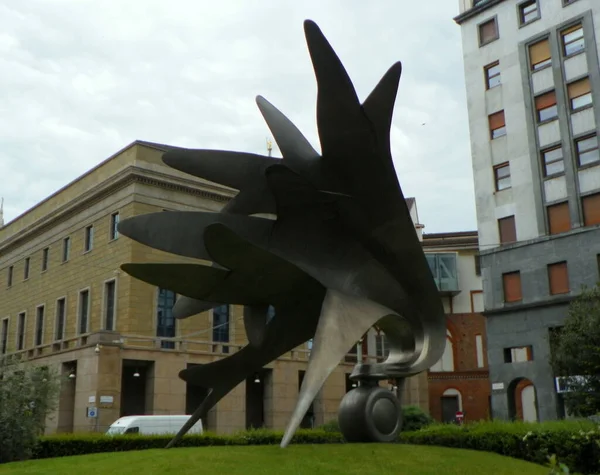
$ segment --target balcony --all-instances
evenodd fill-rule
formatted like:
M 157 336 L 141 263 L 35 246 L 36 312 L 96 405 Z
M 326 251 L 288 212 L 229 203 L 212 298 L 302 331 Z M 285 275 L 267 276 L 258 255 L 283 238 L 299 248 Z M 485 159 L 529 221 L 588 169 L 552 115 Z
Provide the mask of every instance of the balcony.
M 457 269 L 457 253 L 426 253 L 426 258 L 439 291 L 444 295 L 456 295 L 460 292 Z

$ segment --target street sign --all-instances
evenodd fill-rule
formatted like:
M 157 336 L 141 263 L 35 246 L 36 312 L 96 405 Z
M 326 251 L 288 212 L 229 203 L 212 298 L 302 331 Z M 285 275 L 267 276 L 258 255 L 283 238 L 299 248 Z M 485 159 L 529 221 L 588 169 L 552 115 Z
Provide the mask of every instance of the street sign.
M 96 418 L 97 416 L 97 408 L 95 407 L 88 407 L 87 410 L 87 417 L 90 418 Z
M 464 415 L 462 411 L 457 411 L 455 416 L 457 420 L 461 421 L 464 417 Z

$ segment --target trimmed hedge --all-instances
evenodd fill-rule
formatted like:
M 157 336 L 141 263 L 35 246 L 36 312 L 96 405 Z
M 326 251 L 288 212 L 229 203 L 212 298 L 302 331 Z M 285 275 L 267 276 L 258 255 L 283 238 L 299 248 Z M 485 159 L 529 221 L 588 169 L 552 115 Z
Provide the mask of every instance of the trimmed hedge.
M 450 425 L 435 425 L 418 431 L 401 433 L 400 442 L 406 444 L 431 445 L 491 452 L 547 466 L 549 456 L 555 454 L 558 461 L 567 465 L 572 473 L 591 474 L 600 473 L 600 432 L 597 426 L 591 426 L 586 423 L 577 424 L 571 423 L 539 424 L 515 423 L 498 423 L 482 422 L 462 426 Z

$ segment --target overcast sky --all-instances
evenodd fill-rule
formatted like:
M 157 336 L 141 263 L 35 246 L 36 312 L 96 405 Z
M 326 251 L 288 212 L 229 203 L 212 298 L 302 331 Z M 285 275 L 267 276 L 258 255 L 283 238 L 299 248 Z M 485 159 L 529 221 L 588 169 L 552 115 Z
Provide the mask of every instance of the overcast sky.
M 403 70 L 393 121 L 392 152 L 404 195 L 416 197 L 420 220 L 428 233 L 476 229 L 468 127 L 459 26 L 452 19 L 458 12 L 458 0 L 433 0 L 417 2 L 394 0 L 250 0 L 102 0 L 0 0 L 0 196 L 4 197 L 5 222 L 12 219 L 137 138 L 187 147 L 224 149 L 265 153 L 269 131 L 254 101 L 259 93 L 285 113 L 320 151 L 315 120 L 316 84 L 304 37 L 303 19 L 316 21 L 344 63 L 362 102 L 391 64 L 402 60 Z

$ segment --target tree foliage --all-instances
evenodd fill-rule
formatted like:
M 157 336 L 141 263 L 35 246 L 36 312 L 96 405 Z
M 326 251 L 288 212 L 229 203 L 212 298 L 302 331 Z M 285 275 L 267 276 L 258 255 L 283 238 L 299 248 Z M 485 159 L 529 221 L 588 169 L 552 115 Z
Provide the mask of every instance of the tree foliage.
M 17 362 L 9 363 L 5 360 L 0 359 L 0 463 L 18 460 L 24 460 L 30 457 L 38 437 L 43 434 L 47 417 L 56 407 L 60 385 L 60 379 L 57 373 L 45 366 L 38 366 Z
M 576 416 L 584 417 L 600 413 L 600 284 L 590 289 L 585 288 L 580 296 L 571 302 L 564 326 L 554 334 L 551 342 L 552 352 L 551 362 L 556 375 L 566 377 L 566 386 L 568 391 L 564 393 L 567 410 L 572 414 Z

